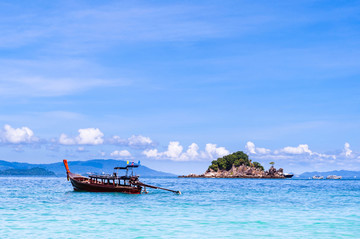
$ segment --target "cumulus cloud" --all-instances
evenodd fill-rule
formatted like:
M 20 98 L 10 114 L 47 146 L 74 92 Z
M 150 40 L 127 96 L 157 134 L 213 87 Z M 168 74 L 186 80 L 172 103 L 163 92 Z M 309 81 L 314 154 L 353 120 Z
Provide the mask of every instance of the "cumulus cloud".
M 311 155 L 314 153 L 308 148 L 310 147 L 306 144 L 300 144 L 300 145 L 296 147 L 292 147 L 288 146 L 289 147 L 284 147 L 281 151 L 281 152 L 289 154 L 306 154 L 306 153 Z
M 306 144 L 301 144 L 296 147 L 291 147 L 289 146 L 282 149 L 278 151 L 276 151 L 277 154 L 282 153 L 293 155 L 307 155 L 321 159 L 324 158 L 329 158 L 336 159 L 336 157 L 335 155 L 331 155 L 314 152 L 310 150 L 308 145 Z
M 127 140 L 125 139 L 123 139 L 119 136 L 113 136 L 112 138 L 108 139 L 108 141 L 110 144 L 121 145 L 125 145 L 127 144 Z
M 71 145 L 76 144 L 76 140 L 74 138 L 70 138 L 65 134 L 61 134 L 59 139 L 59 143 L 65 145 Z
M 153 145 L 153 141 L 148 137 L 140 135 L 133 135 L 127 139 L 124 139 L 119 136 L 114 136 L 108 140 L 106 141 L 110 143 L 110 144 L 121 145 L 127 146 L 135 148 L 141 148 Z
M 103 144 L 104 140 L 103 138 L 104 134 L 97 128 L 88 128 L 84 129 L 78 129 L 79 135 L 74 138 L 69 137 L 65 134 L 61 134 L 59 139 L 59 143 L 65 145 L 72 145 L 76 144 L 85 145 L 96 145 Z
M 79 129 L 78 131 L 79 135 L 75 137 L 71 137 L 65 134 L 61 134 L 59 138 L 55 141 L 63 145 L 94 145 L 111 144 L 131 147 L 132 148 L 147 148 L 150 146 L 154 145 L 153 141 L 148 137 L 141 135 L 133 135 L 125 140 L 119 136 L 114 136 L 110 138 L 104 138 L 104 134 L 97 128 L 86 128 L 84 129 Z
M 120 150 L 122 151 L 117 150 L 113 151 L 110 155 L 112 156 L 110 157 L 121 158 L 126 158 L 131 157 L 131 153 L 129 151 L 125 150 Z
M 153 143 L 151 139 L 148 137 L 147 137 L 140 135 L 134 135 L 129 138 L 128 137 L 128 142 L 129 146 L 142 146 L 151 145 Z
M 351 157 L 352 155 L 352 150 L 350 149 L 350 145 L 347 141 L 344 146 L 344 153 L 346 157 Z
M 160 155 L 157 149 L 148 149 L 150 150 L 146 150 L 142 152 L 146 157 L 151 158 L 158 158 Z
M 199 149 L 198 145 L 196 143 L 192 143 L 188 148 L 186 152 L 186 155 L 190 158 L 194 159 L 198 157 L 199 155 L 198 151 Z
M 96 145 L 101 144 L 104 142 L 103 138 L 104 134 L 97 128 L 89 128 L 85 129 L 79 129 L 79 136 L 76 137 L 78 144 L 89 144 Z
M 249 154 L 267 154 L 271 152 L 271 150 L 269 149 L 256 147 L 254 143 L 250 141 L 247 142 L 245 147 Z
M 217 147 L 217 145 L 215 144 L 208 143 L 207 145 L 206 143 L 205 151 L 207 155 L 208 156 L 212 159 L 225 156 L 226 155 L 230 154 L 230 152 L 223 147 Z
M 163 153 L 166 157 L 173 158 L 178 158 L 180 155 L 183 149 L 183 148 L 180 144 L 179 142 L 173 141 L 175 142 L 170 142 L 168 146 L 168 150 L 167 151 Z
M 184 153 L 183 148 L 178 141 L 171 141 L 168 146 L 167 150 L 163 152 L 160 152 L 156 149 L 151 149 L 143 151 L 143 154 L 150 158 L 159 159 L 167 159 L 175 161 L 189 161 L 193 160 L 212 159 L 223 156 L 229 154 L 229 151 L 223 147 L 219 147 L 215 144 L 206 144 L 205 151 L 199 152 L 199 147 L 196 143 L 192 143 Z
M 163 158 L 161 157 L 177 160 L 182 152 L 183 148 L 178 141 L 173 141 L 169 142 L 169 143 L 167 151 L 162 152 L 158 152 L 158 150 L 156 149 L 151 149 L 143 151 L 143 154 L 147 156 L 147 157 L 158 158 Z
M 272 151 L 269 149 L 256 147 L 254 143 L 250 141 L 246 143 L 245 147 L 248 153 L 253 155 L 253 156 L 257 158 L 276 159 L 286 159 L 300 157 L 304 157 L 322 160 L 323 159 L 325 158 L 336 159 L 336 155 L 323 154 L 310 150 L 309 145 L 305 144 L 301 144 L 295 147 L 291 146 L 287 146 L 283 148 L 276 150 Z
M 3 129 L 4 130 L 0 132 L 0 142 L 5 143 L 16 144 L 27 143 L 31 143 L 39 141 L 40 140 L 36 137 L 35 137 L 33 132 L 30 128 L 26 127 L 17 128 L 13 128 L 9 125 L 5 125 Z

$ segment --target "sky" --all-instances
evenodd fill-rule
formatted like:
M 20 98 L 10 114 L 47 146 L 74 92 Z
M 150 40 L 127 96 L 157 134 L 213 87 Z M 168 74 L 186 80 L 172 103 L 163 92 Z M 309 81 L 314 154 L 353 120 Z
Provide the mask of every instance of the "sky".
M 243 151 L 267 168 L 272 160 L 286 172 L 300 173 L 305 171 L 360 170 L 360 1 L 315 1 L 311 0 L 297 1 L 53 1 L 13 1 L 0 1 L 0 160 L 35 163 L 48 163 L 59 162 L 64 158 L 69 160 L 114 159 L 139 161 L 152 169 L 178 174 L 203 173 L 214 159 L 236 151 Z

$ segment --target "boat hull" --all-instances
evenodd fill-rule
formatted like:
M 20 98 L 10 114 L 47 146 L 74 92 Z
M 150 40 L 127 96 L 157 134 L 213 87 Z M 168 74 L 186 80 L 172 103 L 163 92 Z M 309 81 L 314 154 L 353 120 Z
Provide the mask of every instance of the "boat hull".
M 342 176 L 330 175 L 325 178 L 327 179 L 334 179 L 335 180 L 342 179 Z
M 113 186 L 115 185 L 107 184 L 101 184 L 91 183 L 87 180 L 82 179 L 84 178 L 78 178 L 80 179 L 70 177 L 70 180 L 73 187 L 75 191 L 99 192 L 116 192 L 130 194 L 140 194 L 142 190 L 141 186 L 120 185 Z

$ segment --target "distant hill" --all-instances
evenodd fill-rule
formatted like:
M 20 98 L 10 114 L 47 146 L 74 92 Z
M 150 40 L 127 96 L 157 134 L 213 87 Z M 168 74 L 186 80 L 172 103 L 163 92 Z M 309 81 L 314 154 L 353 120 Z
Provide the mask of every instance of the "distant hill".
M 35 167 L 36 168 L 26 169 L 14 169 L 14 168 L 2 170 L 0 171 L 0 175 L 4 175 L 21 176 L 55 176 L 55 173 L 51 171 L 47 170 L 43 168 Z
M 320 176 L 324 176 L 324 178 L 329 175 L 334 175 L 341 176 L 345 179 L 353 179 L 355 178 L 360 179 L 360 171 L 356 171 L 340 170 L 335 170 L 337 171 L 319 172 L 316 171 L 312 172 L 306 172 L 299 175 L 299 178 L 310 178 L 315 175 Z
M 93 159 L 95 160 L 83 161 L 68 161 L 69 167 L 72 173 L 77 173 L 81 174 L 92 173 L 112 173 L 114 167 L 121 166 L 126 166 L 126 162 L 121 160 L 107 159 Z M 54 163 L 50 164 L 34 164 L 4 161 L 0 160 L 0 171 L 11 169 L 15 169 L 28 170 L 34 168 L 40 168 L 48 170 L 54 172 L 58 176 L 65 176 L 66 172 L 64 167 L 63 162 Z M 145 177 L 151 177 L 155 176 L 160 177 L 171 177 L 176 175 L 151 169 L 145 166 L 141 166 L 133 171 L 137 173 L 135 174 Z

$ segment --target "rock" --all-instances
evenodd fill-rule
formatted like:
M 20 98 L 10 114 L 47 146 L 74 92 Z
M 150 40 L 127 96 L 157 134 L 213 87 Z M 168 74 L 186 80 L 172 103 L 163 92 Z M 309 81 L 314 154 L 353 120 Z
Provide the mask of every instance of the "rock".
M 210 172 L 209 170 L 207 171 L 203 174 L 205 178 L 206 177 L 215 177 L 216 173 L 216 172 L 211 169 L 210 168 Z
M 253 175 L 253 170 L 250 168 L 246 170 L 246 175 Z
M 270 176 L 274 176 L 276 172 L 276 169 L 272 166 L 271 166 L 268 172 L 268 173 Z
M 268 171 L 264 171 L 257 168 L 244 165 L 241 165 L 237 167 L 234 164 L 231 169 L 227 171 L 228 170 L 223 170 L 213 171 L 215 170 L 209 168 L 204 174 L 197 175 L 195 174 L 190 174 L 186 176 L 184 175 L 178 177 L 195 178 L 285 178 L 283 173 L 283 169 L 281 168 L 277 170 L 272 165 Z

